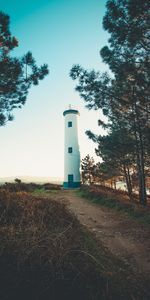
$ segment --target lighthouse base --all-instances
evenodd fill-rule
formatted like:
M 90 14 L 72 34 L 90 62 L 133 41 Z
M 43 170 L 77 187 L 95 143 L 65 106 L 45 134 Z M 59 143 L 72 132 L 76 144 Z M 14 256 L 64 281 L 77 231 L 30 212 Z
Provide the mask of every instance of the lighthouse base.
M 63 188 L 66 189 L 79 188 L 81 186 L 81 182 L 63 182 Z

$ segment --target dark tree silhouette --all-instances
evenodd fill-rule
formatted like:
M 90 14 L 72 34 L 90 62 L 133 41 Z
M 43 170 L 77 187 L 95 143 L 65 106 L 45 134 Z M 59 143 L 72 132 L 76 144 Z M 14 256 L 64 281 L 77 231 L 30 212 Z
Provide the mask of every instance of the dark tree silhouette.
M 139 199 L 142 205 L 146 205 L 145 173 L 150 166 L 149 156 L 150 152 L 150 142 L 149 138 L 150 134 L 150 87 L 149 83 L 150 79 L 150 59 L 149 52 L 150 48 L 149 11 L 149 0 L 142 1 L 128 0 L 109 0 L 106 5 L 107 9 L 103 21 L 104 29 L 108 31 L 110 35 L 109 41 L 109 46 L 103 47 L 100 52 L 104 62 L 107 63 L 113 74 L 111 78 L 106 73 L 100 74 L 100 72 L 88 71 L 78 65 L 72 67 L 70 74 L 73 80 L 78 79 L 78 84 L 76 88 L 80 95 L 86 102 L 86 106 L 90 109 L 101 109 L 108 119 L 107 125 L 99 119 L 99 124 L 105 128 L 113 129 L 114 125 L 121 129 L 124 126 L 126 130 L 126 134 L 133 137 L 135 146 L 135 150 L 136 166 L 139 184 Z
M 34 58 L 33 57 L 30 51 L 21 58 L 10 56 L 11 51 L 18 46 L 18 42 L 16 38 L 12 36 L 9 28 L 10 20 L 9 16 L 2 12 L 0 12 L 0 126 L 5 125 L 6 122 L 13 119 L 12 111 L 17 108 L 21 108 L 25 104 L 29 88 L 33 85 L 37 85 L 48 73 L 48 66 L 45 64 L 39 67 L 37 66 Z

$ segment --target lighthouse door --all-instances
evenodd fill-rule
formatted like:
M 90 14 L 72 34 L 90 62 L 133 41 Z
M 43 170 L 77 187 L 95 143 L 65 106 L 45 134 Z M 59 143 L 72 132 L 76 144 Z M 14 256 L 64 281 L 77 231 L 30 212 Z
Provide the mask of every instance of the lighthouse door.
M 68 177 L 68 187 L 72 187 L 73 185 L 73 174 L 69 174 Z

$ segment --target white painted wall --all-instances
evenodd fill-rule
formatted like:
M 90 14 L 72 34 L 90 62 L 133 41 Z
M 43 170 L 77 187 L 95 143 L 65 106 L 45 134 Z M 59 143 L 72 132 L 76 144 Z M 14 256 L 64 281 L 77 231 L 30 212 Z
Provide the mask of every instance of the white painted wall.
M 68 182 L 68 174 L 73 174 L 74 180 L 74 182 L 80 182 L 80 154 L 78 140 L 78 115 L 74 113 L 68 113 L 64 116 L 65 120 L 65 135 L 64 154 L 64 182 Z M 72 147 L 73 151 L 72 153 L 68 153 L 68 148 L 71 147 Z M 72 122 L 72 127 L 68 127 L 68 122 Z

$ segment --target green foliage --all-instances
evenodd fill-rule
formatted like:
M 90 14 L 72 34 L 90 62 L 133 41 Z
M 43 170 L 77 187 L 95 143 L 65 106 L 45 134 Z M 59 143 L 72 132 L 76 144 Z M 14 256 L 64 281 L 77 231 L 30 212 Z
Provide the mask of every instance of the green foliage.
M 116 182 L 118 175 L 118 171 L 117 164 L 113 163 L 112 163 L 109 161 L 105 162 L 101 162 L 95 163 L 93 157 L 91 157 L 88 155 L 83 159 L 82 159 L 81 163 L 82 179 L 82 183 L 85 184 L 89 185 L 98 183 L 99 184 L 103 184 L 109 180 L 111 181 L 111 184 L 112 186 L 114 182 L 115 187 L 116 186 Z M 98 156 L 99 154 L 97 149 L 95 149 L 95 150 Z M 94 136 L 95 141 L 96 143 L 96 136 Z
M 137 2 L 134 0 L 124 0 L 120 1 L 114 0 L 109 0 L 106 4 L 107 9 L 103 21 L 104 29 L 110 33 L 109 45 L 102 48 L 100 53 L 104 62 L 107 63 L 113 74 L 112 78 L 107 74 L 93 71 L 88 71 L 78 65 L 72 67 L 70 74 L 73 80 L 79 80 L 76 89 L 86 103 L 86 107 L 90 109 L 100 109 L 107 118 L 108 122 L 106 123 L 102 120 L 98 120 L 98 124 L 107 130 L 108 138 L 99 137 L 87 130 L 87 134 L 93 141 L 98 143 L 98 149 L 97 154 L 102 156 L 106 164 L 108 164 L 108 155 L 112 165 L 116 160 L 116 165 L 124 164 L 123 168 L 130 197 L 132 193 L 132 188 L 130 172 L 136 172 L 138 178 L 139 200 L 144 206 L 146 202 L 145 174 L 149 168 L 150 163 L 149 159 L 150 147 L 149 139 L 150 117 L 150 87 L 149 83 L 150 79 L 150 67 L 149 52 L 150 48 L 149 23 L 149 0 Z M 105 147 L 108 140 L 107 154 L 101 144 L 101 140 L 105 141 Z
M 21 184 L 21 180 L 17 178 L 15 179 L 15 183 L 16 183 L 20 185 Z
M 0 11 L 0 126 L 4 125 L 8 121 L 13 119 L 12 111 L 17 108 L 21 108 L 25 104 L 29 88 L 33 85 L 37 85 L 48 73 L 48 66 L 45 64 L 39 67 L 37 66 L 34 58 L 33 57 L 31 52 L 27 52 L 22 58 L 18 58 L 13 56 L 10 56 L 10 52 L 16 47 L 18 47 L 18 42 L 16 38 L 12 36 L 9 27 L 10 23 L 10 19 L 8 15 L 7 15 Z
M 93 181 L 93 177 L 94 165 L 94 161 L 93 157 L 90 157 L 89 153 L 83 160 L 82 158 L 81 164 L 82 180 L 83 184 L 91 184 Z
M 124 127 L 117 128 L 117 126 L 112 125 L 112 128 L 108 136 L 98 136 L 97 139 L 98 148 L 96 150 L 96 154 L 102 157 L 103 161 L 105 161 L 101 165 L 101 171 L 102 169 L 104 174 L 107 174 L 108 179 L 109 178 L 113 177 L 122 176 L 124 179 L 128 192 L 129 198 L 131 198 L 132 192 L 132 175 L 133 171 L 135 168 L 135 157 L 136 153 L 135 148 L 133 135 L 131 133 L 129 134 L 128 130 Z
M 138 2 L 135 0 L 122 0 L 124 1 L 109 0 L 106 5 L 107 11 L 103 20 L 103 26 L 111 35 L 109 42 L 112 48 L 114 45 L 114 41 L 117 42 L 118 46 L 123 46 L 127 44 L 127 48 L 128 47 L 132 49 L 134 48 L 140 51 L 140 50 L 144 51 L 149 51 L 150 47 L 148 43 L 149 39 L 149 19 L 150 21 L 149 12 L 149 1 L 146 0 Z

